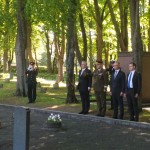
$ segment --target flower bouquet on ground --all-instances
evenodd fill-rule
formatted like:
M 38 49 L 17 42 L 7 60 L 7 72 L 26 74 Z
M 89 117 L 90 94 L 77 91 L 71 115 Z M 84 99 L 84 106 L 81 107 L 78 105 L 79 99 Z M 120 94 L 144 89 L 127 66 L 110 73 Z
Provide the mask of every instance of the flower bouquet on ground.
M 51 128 L 60 128 L 62 125 L 62 119 L 61 119 L 59 114 L 55 114 L 55 115 L 52 113 L 51 113 L 47 120 L 47 126 Z

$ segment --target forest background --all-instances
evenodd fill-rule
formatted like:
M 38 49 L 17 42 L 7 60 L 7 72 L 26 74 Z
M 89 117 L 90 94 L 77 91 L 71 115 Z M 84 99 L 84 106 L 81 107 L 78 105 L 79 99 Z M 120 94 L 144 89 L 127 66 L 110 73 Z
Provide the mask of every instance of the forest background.
M 78 73 L 79 67 L 82 60 L 86 60 L 90 69 L 93 71 L 95 62 L 95 60 L 103 59 L 106 68 L 108 67 L 111 60 L 117 60 L 118 56 L 118 52 L 132 52 L 133 60 L 137 65 L 137 70 L 141 72 L 142 70 L 142 63 L 141 56 L 143 52 L 150 52 L 150 0 L 0 0 L 0 60 L 1 72 L 6 73 L 13 73 L 17 76 L 16 95 L 25 96 L 27 95 L 26 79 L 25 71 L 30 61 L 35 61 L 39 71 L 39 75 L 46 77 L 53 74 L 55 78 L 55 84 L 58 85 L 65 78 L 67 93 L 66 103 L 72 103 L 76 102 L 75 89 L 75 77 Z

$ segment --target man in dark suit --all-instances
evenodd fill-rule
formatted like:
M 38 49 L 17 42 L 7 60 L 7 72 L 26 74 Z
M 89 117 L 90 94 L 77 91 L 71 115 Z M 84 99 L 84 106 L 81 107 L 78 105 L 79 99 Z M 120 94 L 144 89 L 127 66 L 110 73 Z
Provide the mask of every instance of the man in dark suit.
M 108 82 L 108 77 L 107 73 L 105 69 L 103 69 L 103 62 L 102 60 L 98 61 L 97 59 L 96 64 L 96 68 L 93 73 L 93 87 L 96 98 L 98 108 L 98 112 L 97 116 L 99 116 L 104 117 L 106 112 L 106 93 Z
M 29 66 L 26 72 L 27 78 L 28 93 L 29 104 L 30 103 L 34 103 L 36 99 L 36 86 L 37 82 L 36 81 L 36 77 L 38 73 L 36 68 L 34 67 L 35 63 L 34 62 L 30 62 Z
M 136 64 L 132 62 L 129 65 L 129 71 L 130 71 L 128 75 L 127 74 L 126 87 L 126 95 L 128 104 L 128 108 L 130 116 L 130 121 L 139 121 L 139 117 L 138 102 L 138 98 L 140 94 L 141 90 L 141 77 L 140 73 L 139 73 L 135 70 L 136 68 Z
M 92 79 L 91 71 L 87 68 L 87 62 L 83 61 L 82 60 L 81 66 L 81 70 L 79 72 L 79 78 L 78 89 L 81 97 L 82 107 L 82 111 L 78 114 L 87 114 L 89 112 L 90 104 L 89 93 L 91 89 Z
M 123 119 L 124 114 L 124 110 L 123 97 L 125 90 L 125 74 L 122 70 L 121 72 L 120 65 L 120 63 L 119 62 L 115 62 L 114 64 L 114 68 L 115 70 L 112 75 L 110 85 L 110 94 L 111 92 L 113 102 L 114 110 L 113 118 L 117 119 L 120 118 L 118 119 Z M 120 109 L 120 113 L 118 117 L 118 114 L 118 105 Z

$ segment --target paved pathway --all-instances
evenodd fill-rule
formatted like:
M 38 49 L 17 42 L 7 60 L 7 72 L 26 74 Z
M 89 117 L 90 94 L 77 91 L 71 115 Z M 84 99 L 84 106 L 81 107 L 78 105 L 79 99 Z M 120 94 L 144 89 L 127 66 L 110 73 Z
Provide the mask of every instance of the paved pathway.
M 112 124 L 107 124 L 95 119 L 97 117 L 91 116 L 89 120 L 87 116 L 85 118 L 81 115 L 75 115 L 71 117 L 66 117 L 69 115 L 61 115 L 63 121 L 63 125 L 62 129 L 56 130 L 49 130 L 44 128 L 44 124 L 49 114 L 41 111 L 31 111 L 30 142 L 30 150 L 150 150 L 150 129 L 141 129 L 133 127 L 128 126 L 124 126 Z M 0 120 L 4 126 L 0 131 L 0 150 L 12 150 L 12 115 L 14 111 L 14 107 L 6 107 L 0 106 Z

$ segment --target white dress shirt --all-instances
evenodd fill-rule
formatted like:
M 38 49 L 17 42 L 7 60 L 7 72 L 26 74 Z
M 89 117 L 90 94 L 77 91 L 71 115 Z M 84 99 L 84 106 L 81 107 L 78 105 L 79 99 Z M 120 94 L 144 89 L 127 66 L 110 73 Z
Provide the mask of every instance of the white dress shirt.
M 129 83 L 129 78 L 131 73 L 131 77 L 129 85 L 131 85 L 128 87 L 133 88 L 133 82 L 132 82 L 135 71 L 136 70 L 134 70 L 130 72 L 128 76 L 128 81 Z
M 86 68 L 85 68 L 81 70 L 81 72 L 80 77 L 82 75 Z
M 117 75 L 120 70 L 120 69 L 116 70 L 115 69 L 114 77 L 116 78 Z

